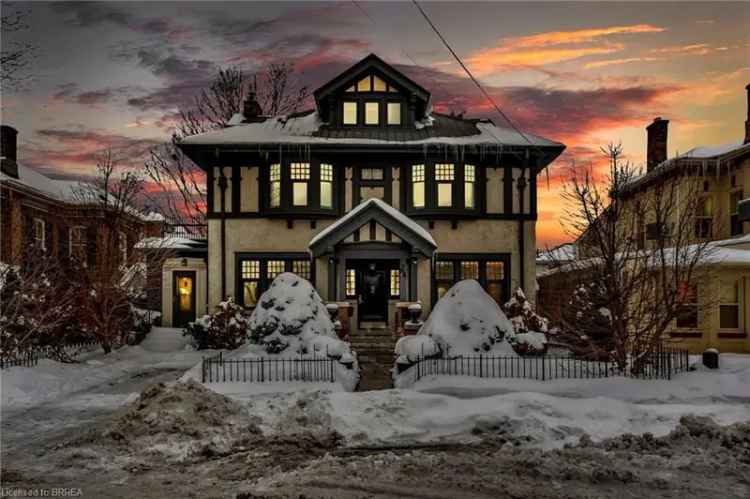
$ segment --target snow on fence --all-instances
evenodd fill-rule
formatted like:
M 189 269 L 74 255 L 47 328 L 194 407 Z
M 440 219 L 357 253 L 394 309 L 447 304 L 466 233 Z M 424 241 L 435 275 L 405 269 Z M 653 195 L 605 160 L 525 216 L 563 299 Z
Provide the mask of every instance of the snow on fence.
M 60 351 L 70 357 L 75 357 L 78 353 L 99 347 L 99 343 L 94 340 L 89 342 L 83 342 L 67 344 L 62 346 L 47 346 L 36 348 L 28 352 L 9 356 L 0 355 L 0 369 L 4 369 L 12 367 L 33 367 L 37 365 L 40 359 L 49 358 L 55 358 L 55 353 Z
M 448 356 L 441 358 L 419 358 L 411 367 L 415 372 L 415 381 L 423 377 L 435 375 L 483 377 L 488 378 L 521 378 L 545 381 L 559 379 L 592 379 L 616 376 L 624 376 L 642 379 L 671 379 L 673 374 L 687 371 L 689 366 L 688 350 L 668 347 L 663 347 L 647 355 L 639 367 L 629 366 L 621 368 L 616 362 L 580 359 L 571 357 L 541 356 L 537 357 L 501 356 L 478 354 Z
M 282 382 L 293 381 L 316 382 L 335 382 L 336 360 L 328 357 L 294 358 L 264 358 L 242 359 L 224 359 L 222 352 L 215 356 L 202 358 L 202 383 L 239 382 Z

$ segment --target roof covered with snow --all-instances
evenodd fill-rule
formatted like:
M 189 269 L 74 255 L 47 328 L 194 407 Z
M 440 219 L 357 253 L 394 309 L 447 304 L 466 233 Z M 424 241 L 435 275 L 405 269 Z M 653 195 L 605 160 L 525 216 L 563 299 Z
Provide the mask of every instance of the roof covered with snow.
M 328 247 L 336 244 L 366 223 L 373 219 L 377 219 L 380 223 L 400 238 L 421 250 L 429 256 L 437 248 L 437 244 L 431 234 L 414 220 L 382 200 L 371 198 L 361 203 L 343 217 L 324 229 L 310 241 L 309 246 L 315 255 L 323 254 Z
M 18 173 L 18 178 L 12 177 L 3 172 L 0 172 L 0 182 L 18 186 L 25 189 L 34 191 L 46 197 L 61 201 L 72 202 L 77 198 L 76 194 L 81 185 L 80 181 L 53 179 L 30 167 L 26 166 L 21 163 L 17 163 Z
M 572 243 L 565 243 L 548 250 L 544 250 L 540 251 L 536 258 L 537 263 L 543 263 L 541 264 L 560 262 L 566 262 L 575 259 L 577 254 L 576 244 Z
M 317 112 L 311 111 L 288 117 L 269 118 L 262 122 L 250 123 L 241 123 L 239 119 L 233 119 L 227 128 L 190 136 L 183 139 L 181 144 L 190 145 L 269 145 L 284 144 L 353 145 L 386 145 L 390 144 L 411 145 L 422 145 L 437 144 L 461 146 L 499 145 L 514 146 L 529 146 L 564 148 L 563 144 L 527 133 L 521 134 L 513 129 L 498 126 L 488 120 L 471 120 L 434 113 L 411 129 L 395 128 L 355 128 L 339 129 L 329 127 L 320 120 Z

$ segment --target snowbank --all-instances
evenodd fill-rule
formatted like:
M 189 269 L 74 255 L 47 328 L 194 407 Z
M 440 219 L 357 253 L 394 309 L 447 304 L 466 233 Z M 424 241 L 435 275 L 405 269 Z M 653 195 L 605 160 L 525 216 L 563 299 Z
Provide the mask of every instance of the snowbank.
M 440 350 L 436 342 L 429 336 L 419 334 L 401 337 L 395 345 L 395 354 L 400 357 L 403 356 L 408 360 L 413 362 L 423 357 L 430 357 L 439 353 Z
M 430 337 L 443 352 L 449 350 L 449 355 L 464 353 L 487 353 L 491 352 L 504 355 L 515 356 L 515 352 L 508 342 L 514 337 L 514 327 L 493 299 L 484 291 L 476 280 L 464 280 L 455 284 L 438 302 L 418 334 Z M 422 340 L 426 342 L 418 347 L 428 347 L 429 342 Z

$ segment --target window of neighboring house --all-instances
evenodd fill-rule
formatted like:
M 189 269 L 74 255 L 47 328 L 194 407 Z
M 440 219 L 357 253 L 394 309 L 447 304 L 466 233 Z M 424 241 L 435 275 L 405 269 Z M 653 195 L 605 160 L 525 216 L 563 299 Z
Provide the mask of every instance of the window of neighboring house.
M 260 293 L 260 260 L 241 260 L 241 280 L 243 296 L 243 306 L 250 308 L 254 308 L 257 304 Z
M 77 226 L 69 228 L 69 256 L 72 258 L 77 258 L 81 260 L 85 260 L 86 254 L 86 228 L 81 226 Z
M 290 163 L 290 168 L 292 184 L 292 206 L 308 206 L 308 184 L 310 177 L 310 163 Z
M 378 102 L 365 102 L 365 125 L 379 125 L 380 103 Z
M 455 279 L 454 266 L 454 261 L 437 261 L 435 264 L 435 282 L 437 298 L 438 300 L 444 296 L 454 283 Z
M 712 235 L 713 201 L 712 197 L 708 196 L 699 199 L 697 207 L 696 224 L 696 237 L 701 238 L 710 238 Z
M 452 196 L 453 188 L 453 182 L 455 178 L 454 164 L 437 163 L 439 164 L 435 164 L 435 180 L 437 184 L 437 207 L 451 207 L 453 204 Z
M 399 269 L 390 269 L 390 295 L 392 298 L 396 298 L 400 297 L 400 277 L 401 277 Z
M 345 282 L 345 292 L 347 298 L 354 298 L 357 296 L 356 275 L 356 269 L 346 269 Z
M 281 165 L 277 163 L 270 165 L 270 171 L 269 175 L 270 185 L 270 192 L 269 205 L 273 208 L 278 208 L 281 204 Z
M 743 280 L 722 280 L 720 292 L 720 329 L 740 329 L 741 322 L 740 317 L 741 285 Z
M 487 261 L 485 266 L 486 280 L 486 291 L 499 306 L 505 303 L 504 291 L 503 291 L 505 275 L 504 272 L 504 262 L 500 261 Z
M 645 248 L 646 240 L 646 235 L 647 231 L 646 226 L 641 220 L 637 225 L 636 242 L 636 248 L 641 250 Z
M 301 277 L 308 280 L 312 280 L 312 265 L 309 258 L 302 258 L 280 257 L 272 258 L 251 256 L 239 260 L 239 295 L 242 300 L 242 305 L 248 308 L 252 308 L 256 306 L 262 293 L 267 290 L 275 277 L 284 272 L 292 272 Z
M 698 325 L 697 287 L 683 283 L 679 290 L 679 295 L 678 299 L 682 302 L 682 304 L 677 314 L 676 321 L 676 327 L 686 329 L 696 329 Z
M 743 190 L 738 190 L 730 193 L 730 226 L 731 236 L 739 235 L 743 233 L 743 224 L 739 221 L 738 210 L 740 201 L 743 199 Z
M 43 250 L 46 250 L 46 232 L 45 221 L 40 218 L 34 218 L 33 222 L 34 226 L 34 242 L 37 247 Z
M 358 112 L 357 107 L 357 102 L 343 102 L 343 125 L 356 125 L 358 120 L 357 116 Z
M 417 165 L 412 165 L 411 170 L 412 192 L 412 206 L 415 208 L 423 208 L 425 205 L 425 167 L 422 163 Z
M 321 208 L 333 208 L 333 166 L 329 164 L 320 164 L 320 204 Z
M 128 251 L 127 240 L 127 236 L 125 232 L 119 230 L 118 235 L 118 247 L 120 262 L 123 263 L 127 261 Z
M 401 125 L 401 103 L 397 102 L 389 102 L 387 105 L 387 125 Z
M 464 167 L 464 208 L 471 209 L 475 208 L 475 189 L 476 171 L 475 166 L 467 164 Z

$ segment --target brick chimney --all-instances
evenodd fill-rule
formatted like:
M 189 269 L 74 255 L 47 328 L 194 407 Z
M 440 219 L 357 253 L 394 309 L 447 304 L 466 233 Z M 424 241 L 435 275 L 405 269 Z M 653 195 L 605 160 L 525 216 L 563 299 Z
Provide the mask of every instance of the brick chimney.
M 17 130 L 10 126 L 6 125 L 0 125 L 0 170 L 5 174 L 14 178 L 18 178 L 17 153 Z
M 262 117 L 263 111 L 257 100 L 257 95 L 256 90 L 257 86 L 257 82 L 253 82 L 255 83 L 249 88 L 247 97 L 243 103 L 243 109 L 242 113 L 244 117 L 244 122 L 261 122 L 266 120 Z
M 747 119 L 745 123 L 745 131 L 744 144 L 750 143 L 750 83 L 745 87 L 747 91 L 747 98 L 748 102 L 747 107 Z
M 669 120 L 665 120 L 658 116 L 651 124 L 646 127 L 647 133 L 647 171 L 649 171 L 667 159 L 668 126 Z

